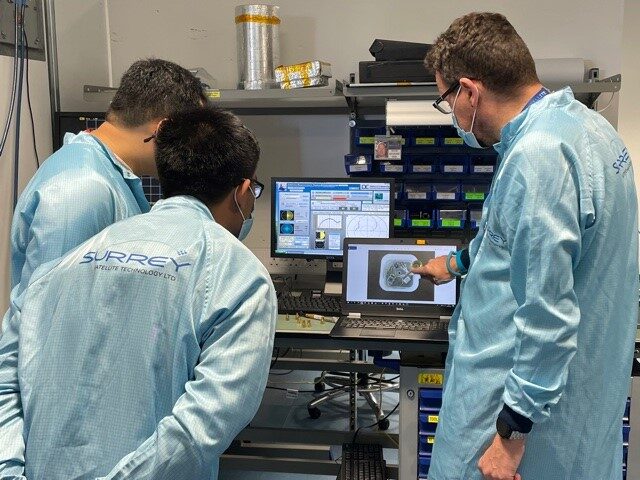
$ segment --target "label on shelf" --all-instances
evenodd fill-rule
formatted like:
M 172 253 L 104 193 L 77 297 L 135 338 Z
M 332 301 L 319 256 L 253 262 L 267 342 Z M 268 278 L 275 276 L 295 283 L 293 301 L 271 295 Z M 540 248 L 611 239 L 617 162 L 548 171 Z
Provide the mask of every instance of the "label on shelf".
M 375 137 L 371 136 L 373 137 L 359 137 L 358 141 L 360 145 L 369 145 L 369 144 L 373 145 L 375 142 Z
M 414 200 L 425 199 L 427 198 L 427 193 L 425 192 L 408 192 L 406 197 L 410 200 Z
M 441 219 L 441 225 L 444 227 L 460 227 L 461 225 L 461 220 L 457 219 Z
M 435 437 L 433 436 L 428 436 L 427 439 L 427 443 L 430 444 L 434 444 L 435 442 Z
M 437 424 L 439 421 L 439 416 L 437 415 L 429 415 L 428 418 L 428 423 L 433 423 Z
M 445 165 L 443 171 L 446 173 L 463 173 L 464 171 L 464 166 L 462 165 Z
M 432 165 L 412 165 L 412 172 L 415 173 L 432 173 Z
M 418 376 L 418 384 L 437 385 L 443 385 L 443 374 L 439 373 L 420 373 Z
M 402 173 L 404 169 L 402 165 L 383 165 L 383 171 L 385 172 Z
M 464 143 L 463 139 L 458 137 L 450 137 L 444 139 L 444 145 L 463 145 Z
M 349 172 L 359 172 L 368 171 L 368 167 L 365 163 L 365 165 L 360 165 L 356 164 L 354 165 L 350 165 L 349 168 Z
M 437 192 L 436 197 L 437 200 L 455 200 L 456 198 L 456 193 L 454 192 Z
M 432 137 L 417 137 L 415 140 L 415 144 L 418 145 L 435 145 L 435 141 L 436 139 Z
M 412 219 L 411 222 L 411 226 L 414 227 L 431 227 L 431 220 L 429 219 Z
M 397 226 L 402 226 L 402 224 L 403 220 L 399 218 L 394 218 L 394 226 L 399 227 Z
M 491 165 L 474 165 L 473 168 L 473 173 L 493 173 L 495 168 Z
M 213 90 L 207 90 L 205 91 L 205 95 L 210 99 L 217 99 L 221 97 L 221 93 L 220 90 L 216 89 L 211 89 Z
M 465 194 L 465 200 L 484 200 L 485 198 L 485 193 L 483 192 L 468 192 L 466 193 Z

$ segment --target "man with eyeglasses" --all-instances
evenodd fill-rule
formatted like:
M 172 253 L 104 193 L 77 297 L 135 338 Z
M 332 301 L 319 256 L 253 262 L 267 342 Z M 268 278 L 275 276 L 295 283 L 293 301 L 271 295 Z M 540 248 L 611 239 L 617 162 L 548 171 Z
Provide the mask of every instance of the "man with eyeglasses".
M 0 478 L 39 480 L 141 478 L 159 480 L 217 479 L 219 457 L 254 416 L 266 385 L 274 338 L 277 303 L 269 273 L 240 241 L 249 231 L 255 203 L 264 187 L 255 177 L 260 148 L 252 133 L 230 112 L 206 108 L 170 115 L 159 127 L 155 136 L 157 168 L 165 199 L 156 203 L 150 212 L 111 225 L 62 258 L 37 270 L 31 283 L 12 310 L 5 317 L 5 331 L 0 340 Z
M 498 163 L 477 236 L 466 250 L 435 259 L 416 271 L 439 284 L 464 274 L 461 298 L 449 326 L 450 344 L 446 364 L 443 400 L 429 474 L 429 480 L 519 479 L 530 480 L 597 480 L 622 478 L 622 418 L 628 391 L 638 313 L 638 248 L 637 197 L 629 154 L 617 133 L 604 118 L 575 100 L 569 87 L 553 93 L 540 85 L 528 47 L 503 15 L 492 13 L 471 13 L 456 20 L 435 42 L 425 62 L 435 70 L 440 96 L 433 105 L 441 112 L 452 115 L 454 125 L 467 145 L 477 148 L 494 148 L 498 153 Z

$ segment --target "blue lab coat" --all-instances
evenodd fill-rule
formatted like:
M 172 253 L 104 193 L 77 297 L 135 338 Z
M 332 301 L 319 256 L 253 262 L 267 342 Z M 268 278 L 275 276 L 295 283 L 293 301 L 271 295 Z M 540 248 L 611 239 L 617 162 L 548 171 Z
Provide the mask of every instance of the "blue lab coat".
M 11 231 L 11 280 L 12 296 L 17 297 L 26 287 L 32 274 L 40 265 L 60 257 L 112 223 L 149 210 L 149 204 L 144 195 L 140 179 L 117 159 L 97 138 L 87 133 L 74 134 L 65 135 L 64 146 L 45 161 L 20 196 L 14 214 Z
M 616 132 L 604 118 L 576 101 L 568 88 L 549 95 L 527 108 L 504 127 L 496 148 L 500 162 L 484 210 L 479 233 L 470 246 L 470 269 L 464 282 L 460 301 L 450 323 L 450 347 L 447 361 L 443 401 L 429 476 L 431 480 L 473 480 L 482 478 L 476 464 L 496 434 L 495 421 L 504 403 L 534 422 L 519 470 L 524 480 L 605 480 L 622 478 L 622 416 L 628 392 L 638 311 L 638 233 L 636 192 L 629 154 Z
M 268 272 L 251 252 L 223 227 L 216 223 L 206 205 L 191 197 L 178 196 L 158 202 L 151 212 L 112 225 L 62 258 L 37 269 L 28 288 L 4 318 L 4 333 L 0 340 L 0 478 L 39 480 L 102 479 L 174 480 L 217 479 L 219 457 L 254 415 L 260 403 L 266 382 L 271 358 L 278 304 Z

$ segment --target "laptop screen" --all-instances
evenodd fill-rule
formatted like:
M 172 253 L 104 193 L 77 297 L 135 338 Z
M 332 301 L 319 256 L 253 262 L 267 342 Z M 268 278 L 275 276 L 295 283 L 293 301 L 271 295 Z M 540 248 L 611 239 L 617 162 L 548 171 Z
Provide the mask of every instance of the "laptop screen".
M 434 245 L 400 244 L 390 241 L 386 244 L 380 241 L 376 243 L 350 243 L 347 248 L 347 263 L 345 296 L 344 300 L 349 307 L 357 304 L 364 305 L 422 306 L 431 305 L 441 307 L 455 307 L 457 299 L 457 288 L 456 281 L 437 286 L 419 275 L 410 273 L 412 267 L 426 264 L 429 260 L 457 249 L 457 245 Z

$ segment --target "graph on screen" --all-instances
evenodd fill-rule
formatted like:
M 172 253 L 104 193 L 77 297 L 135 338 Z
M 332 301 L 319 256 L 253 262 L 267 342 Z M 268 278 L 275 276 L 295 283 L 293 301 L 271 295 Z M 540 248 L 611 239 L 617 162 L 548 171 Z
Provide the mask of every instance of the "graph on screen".
M 346 218 L 346 237 L 373 238 L 379 238 L 388 233 L 388 218 L 384 216 L 370 215 L 351 215 Z

